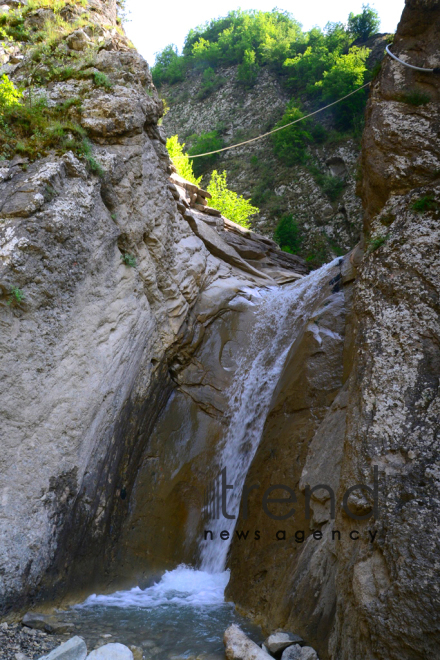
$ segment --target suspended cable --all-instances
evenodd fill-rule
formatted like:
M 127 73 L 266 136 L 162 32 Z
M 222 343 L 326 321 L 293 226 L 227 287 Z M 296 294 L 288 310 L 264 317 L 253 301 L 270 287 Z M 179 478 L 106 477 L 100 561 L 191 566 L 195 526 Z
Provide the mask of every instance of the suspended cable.
M 193 155 L 188 154 L 189 158 L 196 158 L 214 154 L 237 148 L 264 138 L 270 135 L 311 117 L 337 104 L 370 85 L 370 81 L 355 90 L 334 102 L 333 102 L 322 108 L 289 123 L 285 125 L 272 130 L 259 136 L 237 144 L 201 154 Z

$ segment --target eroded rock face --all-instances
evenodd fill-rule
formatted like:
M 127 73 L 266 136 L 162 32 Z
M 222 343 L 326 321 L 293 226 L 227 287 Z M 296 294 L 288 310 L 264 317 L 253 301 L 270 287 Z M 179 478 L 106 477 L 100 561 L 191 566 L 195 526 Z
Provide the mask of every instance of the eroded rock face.
M 346 326 L 346 337 L 352 336 L 344 351 L 340 384 L 318 427 L 310 428 L 308 449 L 297 437 L 298 424 L 290 425 L 290 434 L 272 433 L 272 444 L 285 460 L 271 463 L 270 446 L 263 443 L 251 469 L 253 480 L 298 484 L 299 490 L 316 483 L 328 483 L 337 493 L 336 521 L 330 521 L 329 499 L 324 489 L 312 496 L 310 524 L 296 515 L 290 527 L 308 530 L 309 538 L 300 546 L 293 538 L 284 550 L 266 545 L 243 550 L 236 541 L 232 549 L 230 595 L 249 612 L 272 625 L 288 625 L 316 647 L 320 657 L 344 660 L 356 658 L 434 660 L 440 647 L 437 619 L 440 605 L 435 565 L 439 563 L 438 544 L 439 455 L 438 450 L 439 410 L 439 232 L 440 206 L 438 125 L 440 76 L 412 71 L 387 58 L 370 96 L 364 140 L 362 193 L 366 214 L 364 258 L 352 255 L 357 267 L 352 313 Z M 437 0 L 408 0 L 391 50 L 404 60 L 419 66 L 439 67 L 438 38 L 440 26 L 440 5 Z M 339 507 L 347 488 L 360 483 L 373 486 L 373 468 L 378 468 L 379 517 L 353 520 Z M 350 495 L 348 502 L 351 511 L 360 517 L 369 514 L 373 502 L 369 492 L 365 491 Z M 405 102 L 405 95 L 417 89 L 430 96 L 429 102 L 419 106 Z M 277 593 L 280 605 L 275 613 L 270 593 Z M 263 521 L 253 516 L 247 523 L 260 529 Z M 314 530 L 323 533 L 319 544 L 311 534 Z M 349 533 L 357 529 L 360 540 L 350 540 Z M 305 391 L 311 391 L 303 376 L 300 381 Z M 341 540 L 332 537 L 335 530 L 341 531 Z M 247 560 L 250 572 L 243 570 Z
M 126 38 L 107 28 L 116 3 L 95 1 L 90 3 L 97 25 L 106 25 L 94 63 L 97 72 L 105 73 L 114 88 L 104 91 L 93 85 L 90 79 L 55 82 L 46 90 L 49 105 L 59 104 L 80 93 L 83 101 L 79 119 L 93 141 L 93 156 L 104 172 L 100 178 L 72 153 L 50 155 L 31 163 L 20 157 L 0 163 L 0 286 L 2 451 L 0 457 L 0 609 L 18 608 L 36 596 L 51 596 L 69 589 L 93 589 L 93 581 L 105 582 L 108 569 L 114 562 L 121 526 L 126 517 L 136 472 L 158 416 L 176 385 L 169 371 L 186 336 L 196 332 L 200 321 L 192 312 L 203 291 L 211 290 L 210 306 L 198 315 L 215 316 L 240 287 L 277 284 L 238 256 L 235 266 L 210 252 L 182 214 L 169 186 L 171 164 L 156 124 L 163 106 L 152 84 L 148 65 L 127 43 Z M 24 74 L 26 63 L 10 72 L 17 83 Z M 230 246 L 215 232 L 218 242 L 227 250 Z M 26 20 L 36 20 L 38 12 L 28 14 Z

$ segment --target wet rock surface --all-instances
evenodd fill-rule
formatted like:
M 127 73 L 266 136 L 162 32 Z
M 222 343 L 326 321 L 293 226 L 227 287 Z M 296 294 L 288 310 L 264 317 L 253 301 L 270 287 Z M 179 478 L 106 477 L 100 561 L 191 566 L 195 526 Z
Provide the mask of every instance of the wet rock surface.
M 339 386 L 325 388 L 332 396 L 318 426 L 304 428 L 304 435 L 298 438 L 299 422 L 287 426 L 285 438 L 281 433 L 290 406 L 298 406 L 299 394 L 286 401 L 272 433 L 268 429 L 249 473 L 249 483 L 260 481 L 290 484 L 303 495 L 307 485 L 327 483 L 336 494 L 335 521 L 331 516 L 330 499 L 326 490 L 317 490 L 310 499 L 310 520 L 303 520 L 299 513 L 289 525 L 277 523 L 277 528 L 291 530 L 285 545 L 272 550 L 267 544 L 243 549 L 236 540 L 232 545 L 230 596 L 258 621 L 275 625 L 280 619 L 311 642 L 322 658 L 336 660 L 373 657 L 379 660 L 436 660 L 440 643 L 436 621 L 440 606 L 434 566 L 438 560 L 438 411 L 439 317 L 440 275 L 438 267 L 440 248 L 438 229 L 440 203 L 438 127 L 440 76 L 412 71 L 387 57 L 379 77 L 374 81 L 368 106 L 362 158 L 363 167 L 362 194 L 366 213 L 363 249 L 351 255 L 354 283 L 345 324 L 345 346 L 338 359 Z M 439 67 L 438 34 L 440 27 L 440 6 L 437 0 L 408 0 L 391 50 L 415 66 Z M 348 488 L 362 482 L 373 490 L 350 494 L 348 505 L 359 520 L 348 516 L 340 504 Z M 374 467 L 378 473 L 379 515 L 372 518 Z M 276 528 L 259 514 L 246 521 L 250 529 Z M 419 107 L 403 99 L 416 89 L 430 97 Z M 278 609 L 269 594 L 284 594 Z M 346 290 L 346 276 L 342 273 L 338 286 Z M 303 377 L 302 384 L 310 397 L 312 390 Z M 326 358 L 319 373 L 324 374 L 329 363 Z M 354 529 L 359 535 L 357 542 L 349 536 Z M 297 530 L 305 530 L 304 538 L 294 536 Z

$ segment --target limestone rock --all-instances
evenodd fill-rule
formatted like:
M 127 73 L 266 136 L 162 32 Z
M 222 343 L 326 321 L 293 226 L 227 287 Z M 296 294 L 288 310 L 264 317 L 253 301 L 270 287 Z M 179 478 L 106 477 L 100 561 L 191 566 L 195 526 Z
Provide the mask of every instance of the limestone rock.
M 85 31 L 81 29 L 79 29 L 70 34 L 67 38 L 66 41 L 70 49 L 78 51 L 83 51 L 88 45 L 91 41 Z
M 214 229 L 211 228 L 193 213 L 187 213 L 185 216 L 194 232 L 205 244 L 211 253 L 234 266 L 257 277 L 270 281 L 271 278 L 260 272 L 241 258 L 234 248 L 225 243 Z
M 303 641 L 301 637 L 297 635 L 291 633 L 281 632 L 277 632 L 272 634 L 266 639 L 265 644 L 269 650 L 272 654 L 276 654 L 281 652 L 285 649 L 293 644 L 298 644 Z
M 233 624 L 225 631 L 224 637 L 225 651 L 227 660 L 267 660 L 267 655 L 260 647 L 247 637 L 247 636 L 237 625 Z
M 41 660 L 85 660 L 87 656 L 87 648 L 83 639 L 77 636 L 75 636 L 63 644 L 57 647 Z
M 143 660 L 144 656 L 143 649 L 140 647 L 133 645 L 129 647 L 133 654 L 133 660 Z
M 103 646 L 93 651 L 87 656 L 87 660 L 133 660 L 133 653 L 129 648 L 122 644 L 118 643 L 111 643 Z
M 316 651 L 312 647 L 306 646 L 301 646 L 297 644 L 288 647 L 283 653 L 280 660 L 319 660 Z
M 28 612 L 24 616 L 22 620 L 22 624 L 30 628 L 41 630 L 45 630 L 50 617 L 46 615 L 37 613 Z

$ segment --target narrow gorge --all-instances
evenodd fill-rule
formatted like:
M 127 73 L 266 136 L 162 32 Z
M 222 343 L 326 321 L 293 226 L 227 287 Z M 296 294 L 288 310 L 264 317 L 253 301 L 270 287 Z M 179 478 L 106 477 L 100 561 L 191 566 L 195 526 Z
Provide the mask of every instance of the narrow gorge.
M 360 149 L 351 139 L 341 145 L 310 147 L 313 158 L 345 181 L 342 197 L 332 204 L 303 167 L 296 182 L 282 166 L 275 172 L 275 185 L 305 233 L 302 252 L 285 251 L 274 239 L 270 204 L 245 228 L 210 206 L 210 192 L 178 174 L 166 148 L 167 138 L 212 126 L 213 109 L 232 84 L 229 80 L 211 103 L 195 97 L 201 82 L 193 76 L 173 87 L 177 100 L 163 119 L 167 86 L 157 92 L 149 66 L 128 39 L 117 15 L 117 0 L 5 0 L 1 7 L 0 162 L 0 333 L 1 355 L 0 563 L 0 659 L 37 660 L 76 634 L 90 650 L 113 640 L 132 648 L 130 660 L 222 659 L 224 631 L 228 660 L 257 660 L 282 652 L 260 644 L 271 633 L 287 631 L 304 646 L 300 660 L 436 660 L 440 655 L 439 535 L 440 215 L 440 0 L 408 0 L 393 41 L 380 34 L 370 45 L 381 65 L 372 74 Z M 265 69 L 227 129 L 233 142 L 254 100 L 264 105 L 273 93 L 270 121 L 278 121 L 285 94 Z M 248 197 L 252 151 L 240 150 L 219 161 L 232 166 L 234 189 Z M 237 651 L 235 623 L 260 645 L 254 656 Z M 314 240 L 325 224 L 328 241 L 318 260 Z M 270 164 L 273 157 L 263 140 L 255 153 Z M 74 660 L 87 657 L 80 639 Z M 383 54 L 386 43 L 402 62 Z

